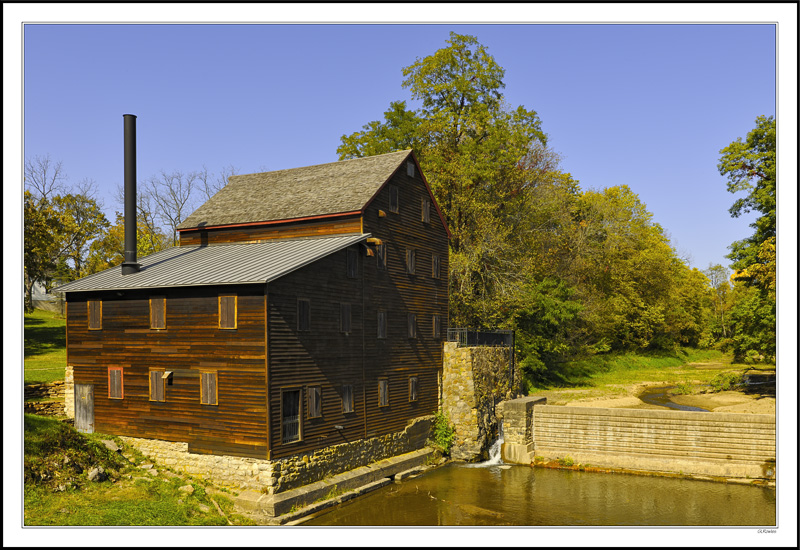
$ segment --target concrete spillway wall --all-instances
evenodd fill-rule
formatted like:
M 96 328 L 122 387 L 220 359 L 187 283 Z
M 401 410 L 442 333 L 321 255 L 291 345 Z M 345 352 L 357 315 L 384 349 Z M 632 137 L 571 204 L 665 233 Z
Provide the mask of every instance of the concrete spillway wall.
M 535 404 L 532 408 L 531 445 L 533 449 L 525 455 L 517 452 L 515 462 L 532 462 L 537 456 L 544 460 L 560 460 L 600 467 L 733 478 L 774 479 L 776 450 L 775 418 L 771 415 L 725 413 L 708 413 L 630 409 L 568 407 Z M 509 415 L 522 414 L 526 408 L 504 405 L 505 423 L 512 421 Z

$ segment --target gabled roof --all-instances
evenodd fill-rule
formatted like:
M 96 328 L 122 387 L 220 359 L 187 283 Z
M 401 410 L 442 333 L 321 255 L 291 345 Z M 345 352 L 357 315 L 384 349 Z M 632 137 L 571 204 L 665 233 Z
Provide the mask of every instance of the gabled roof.
M 138 259 L 141 271 L 123 276 L 118 266 L 64 285 L 53 290 L 60 292 L 79 292 L 105 290 L 140 289 L 215 285 L 265 283 L 275 280 L 330 254 L 370 238 L 370 233 L 316 238 L 275 240 L 258 243 L 226 244 L 193 247 L 189 246 L 175 247 Z
M 231 176 L 227 185 L 183 221 L 176 229 L 181 230 L 203 227 L 210 227 L 319 217 L 360 212 L 373 196 L 411 154 L 410 150 L 396 152 L 306 167 L 245 175 Z

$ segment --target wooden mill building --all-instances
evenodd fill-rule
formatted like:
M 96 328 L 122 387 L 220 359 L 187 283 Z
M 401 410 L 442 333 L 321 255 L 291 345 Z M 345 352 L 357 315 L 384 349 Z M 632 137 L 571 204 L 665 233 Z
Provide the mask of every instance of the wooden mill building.
M 83 430 L 188 443 L 189 452 L 277 459 L 336 444 L 401 431 L 411 419 L 435 413 L 448 315 L 448 229 L 412 151 L 399 152 L 302 168 L 230 177 L 230 183 L 179 225 L 180 245 L 138 260 L 138 271 L 126 273 L 119 266 L 60 287 L 67 301 L 67 365 L 73 368 L 76 399 L 76 426 Z

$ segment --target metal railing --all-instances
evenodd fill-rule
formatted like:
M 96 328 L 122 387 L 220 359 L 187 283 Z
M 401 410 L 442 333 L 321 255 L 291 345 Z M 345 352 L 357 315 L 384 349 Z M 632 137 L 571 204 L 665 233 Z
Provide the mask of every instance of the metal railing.
M 485 346 L 514 347 L 514 331 L 510 330 L 504 330 L 486 331 L 464 328 L 448 328 L 447 333 L 447 341 L 453 342 L 457 342 L 459 346 Z

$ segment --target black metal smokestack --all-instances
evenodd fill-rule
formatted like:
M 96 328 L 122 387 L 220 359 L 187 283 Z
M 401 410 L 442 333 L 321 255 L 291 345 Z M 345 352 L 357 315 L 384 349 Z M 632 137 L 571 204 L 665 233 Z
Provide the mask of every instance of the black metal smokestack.
M 123 275 L 139 272 L 140 266 L 137 262 L 136 183 L 136 116 L 131 114 L 124 114 L 124 121 L 124 259 L 121 270 Z

